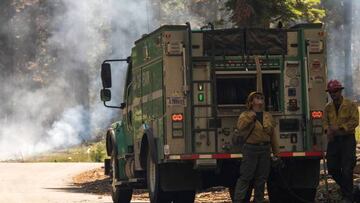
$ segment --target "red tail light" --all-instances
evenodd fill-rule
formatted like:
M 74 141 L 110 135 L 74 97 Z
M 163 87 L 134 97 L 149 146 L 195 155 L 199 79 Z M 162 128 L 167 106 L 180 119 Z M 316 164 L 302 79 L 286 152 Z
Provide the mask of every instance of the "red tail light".
M 323 115 L 323 112 L 321 111 L 311 111 L 311 118 L 314 119 L 322 119 Z
M 172 117 L 172 121 L 183 121 L 183 114 L 173 114 Z

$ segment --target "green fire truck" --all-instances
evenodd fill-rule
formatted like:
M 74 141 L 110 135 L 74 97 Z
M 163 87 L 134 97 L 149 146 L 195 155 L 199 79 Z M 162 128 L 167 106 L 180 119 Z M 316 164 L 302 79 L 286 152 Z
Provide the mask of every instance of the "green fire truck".
M 107 153 L 111 158 L 105 160 L 106 174 L 111 176 L 112 196 L 115 203 L 130 202 L 134 189 L 148 189 L 151 203 L 160 202 L 193 202 L 197 191 L 216 186 L 228 187 L 232 196 L 238 176 L 242 154 L 233 143 L 232 138 L 240 133 L 236 128 L 237 117 L 244 111 L 247 95 L 261 86 L 265 99 L 265 107 L 273 116 L 276 121 L 276 132 L 284 167 L 271 172 L 267 186 L 270 202 L 310 202 L 314 200 L 319 181 L 324 139 L 321 123 L 324 107 L 327 101 L 326 88 L 326 62 L 325 35 L 322 24 L 301 24 L 285 29 L 242 28 L 224 29 L 215 29 L 210 25 L 198 30 L 192 30 L 189 22 L 185 25 L 165 25 L 136 41 L 129 57 L 125 59 L 105 60 L 101 68 L 102 86 L 101 99 L 108 108 L 121 108 L 121 119 L 111 125 L 106 134 L 106 145 Z M 123 100 L 120 106 L 110 106 L 112 81 L 116 81 L 118 87 L 124 82 L 117 78 L 112 78 L 111 71 L 112 63 L 124 63 L 127 67 Z

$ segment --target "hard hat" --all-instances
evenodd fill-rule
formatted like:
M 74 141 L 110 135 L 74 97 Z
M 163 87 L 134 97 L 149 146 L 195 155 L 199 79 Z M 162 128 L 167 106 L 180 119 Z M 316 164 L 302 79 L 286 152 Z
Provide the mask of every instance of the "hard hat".
M 252 107 L 251 103 L 256 95 L 264 96 L 263 93 L 255 91 L 254 91 L 250 93 L 247 98 L 247 102 L 246 105 L 248 109 L 251 109 Z
M 344 89 L 344 88 L 341 83 L 337 80 L 330 80 L 327 85 L 327 87 L 326 91 L 329 92 L 333 92 L 335 91 Z

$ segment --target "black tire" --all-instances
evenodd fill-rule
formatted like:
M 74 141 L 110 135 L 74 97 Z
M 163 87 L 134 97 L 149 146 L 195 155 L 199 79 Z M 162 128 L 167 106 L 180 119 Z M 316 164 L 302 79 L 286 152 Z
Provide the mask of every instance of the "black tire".
M 316 196 L 316 192 L 317 192 L 316 188 L 295 188 L 297 189 L 292 189 L 292 193 L 294 193 L 297 197 L 292 196 L 292 194 L 289 195 L 293 197 L 291 198 L 298 200 L 293 202 L 300 203 L 305 203 L 314 202 Z
M 307 203 L 314 202 L 316 194 L 316 189 L 319 182 L 320 172 L 320 161 L 317 159 L 304 159 L 299 160 L 293 159 L 283 159 L 284 167 L 280 168 L 272 168 L 269 178 L 268 182 L 268 186 L 269 198 L 271 203 L 280 203 L 284 202 L 293 203 Z M 292 187 L 292 183 L 296 183 L 297 187 Z
M 147 185 L 149 193 L 150 201 L 152 203 L 169 203 L 172 201 L 172 197 L 170 193 L 165 193 L 167 192 L 162 191 L 160 184 L 160 176 L 159 174 L 160 172 L 158 164 L 154 161 L 151 155 L 150 150 L 148 150 L 147 153 Z
M 114 203 L 130 203 L 131 201 L 133 190 L 130 188 L 126 188 L 118 186 L 112 186 L 112 199 Z
M 108 130 L 107 134 L 106 135 L 106 151 L 108 156 L 111 156 L 112 154 L 112 153 L 114 147 L 115 141 L 114 142 L 115 136 L 114 138 L 113 132 L 112 130 Z
M 115 147 L 112 151 L 110 162 L 111 166 L 110 172 L 110 176 L 113 183 L 117 181 L 119 179 L 118 166 L 119 162 L 117 158 L 117 151 Z
M 122 186 L 117 186 L 115 185 L 117 181 L 119 178 L 118 169 L 118 165 L 117 152 L 116 150 L 112 150 L 111 161 L 111 166 L 110 175 L 112 182 L 112 189 L 111 193 L 112 195 L 112 199 L 114 203 L 130 203 L 131 201 L 133 190 L 134 189 Z
M 176 191 L 175 193 L 174 191 L 173 199 L 173 203 L 194 203 L 195 199 L 195 196 L 196 192 L 194 191 Z
M 267 188 L 269 199 L 270 203 L 281 203 L 285 201 L 285 203 L 287 198 L 288 200 L 288 198 L 285 191 L 281 188 L 274 184 L 272 184 L 268 183 Z
M 284 202 L 291 203 L 311 203 L 315 201 L 316 192 L 316 188 L 296 188 L 298 189 L 290 188 L 285 188 L 275 187 L 271 186 L 273 187 L 268 187 L 269 199 L 271 203 L 280 203 Z

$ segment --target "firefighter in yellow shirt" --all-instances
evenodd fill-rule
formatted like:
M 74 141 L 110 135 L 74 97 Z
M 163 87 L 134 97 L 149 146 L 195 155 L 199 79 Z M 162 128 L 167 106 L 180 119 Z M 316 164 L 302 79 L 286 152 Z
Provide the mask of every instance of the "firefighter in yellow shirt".
M 328 139 L 327 152 L 327 164 L 329 173 L 340 187 L 342 194 L 343 202 L 353 202 L 353 169 L 356 163 L 356 150 L 355 129 L 359 123 L 359 112 L 356 104 L 348 99 L 344 98 L 342 95 L 342 91 L 344 88 L 338 80 L 330 80 L 327 86 L 327 91 L 332 99 L 325 107 L 324 112 L 323 127 Z
M 242 150 L 243 156 L 240 169 L 240 175 L 237 181 L 235 189 L 234 200 L 235 203 L 242 203 L 246 201 L 246 195 L 249 188 L 250 182 L 254 181 L 254 201 L 257 203 L 264 201 L 264 192 L 265 184 L 269 175 L 270 170 L 271 146 L 275 155 L 278 153 L 278 148 L 274 133 L 275 123 L 270 113 L 264 111 L 264 97 L 262 93 L 258 92 L 253 92 L 249 94 L 247 101 L 247 106 L 248 110 L 243 112 L 239 117 L 237 125 L 239 132 L 244 136 L 245 142 Z

